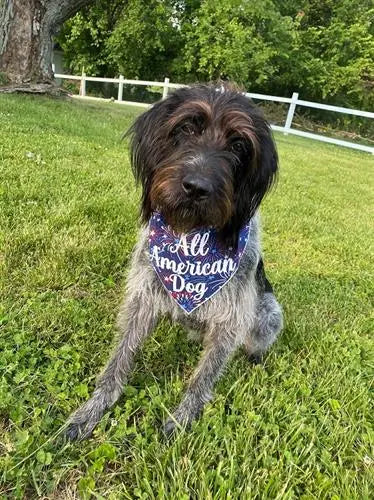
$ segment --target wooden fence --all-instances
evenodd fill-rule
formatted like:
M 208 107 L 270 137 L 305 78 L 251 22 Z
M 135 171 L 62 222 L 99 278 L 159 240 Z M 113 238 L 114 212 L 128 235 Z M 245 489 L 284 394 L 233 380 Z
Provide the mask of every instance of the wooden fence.
M 347 114 L 372 119 L 374 118 L 374 113 L 370 112 L 335 106 L 299 99 L 299 94 L 295 91 L 290 98 L 259 94 L 257 93 L 247 93 L 244 95 L 256 100 L 264 100 L 289 104 L 288 112 L 284 126 L 272 125 L 272 129 L 282 132 L 285 134 L 291 134 L 303 137 L 350 148 L 367 152 L 374 154 L 374 147 L 329 137 L 292 128 L 292 123 L 296 106 L 300 106 Z M 151 104 L 122 100 L 124 85 L 134 85 L 158 87 L 162 88 L 162 99 L 167 97 L 169 89 L 184 87 L 186 85 L 171 83 L 167 77 L 163 82 L 157 81 L 134 80 L 126 79 L 121 75 L 117 78 L 89 77 L 84 72 L 80 75 L 55 74 L 55 78 L 61 79 L 76 80 L 80 81 L 80 94 L 73 97 L 85 99 L 106 100 L 101 98 L 86 96 L 86 81 L 118 84 L 118 93 L 116 102 L 123 104 L 149 108 Z

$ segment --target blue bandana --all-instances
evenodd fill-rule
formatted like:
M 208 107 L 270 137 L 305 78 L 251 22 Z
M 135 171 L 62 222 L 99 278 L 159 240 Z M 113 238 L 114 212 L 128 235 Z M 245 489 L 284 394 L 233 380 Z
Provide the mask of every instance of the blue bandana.
M 163 285 L 171 296 L 184 311 L 189 314 L 219 291 L 234 275 L 238 268 L 249 237 L 250 227 L 250 222 L 242 227 L 240 231 L 237 250 L 224 247 L 217 237 L 217 231 L 212 228 L 198 229 L 185 234 L 176 234 L 165 221 L 160 213 L 154 212 L 150 220 L 149 236 L 150 254 L 151 263 Z

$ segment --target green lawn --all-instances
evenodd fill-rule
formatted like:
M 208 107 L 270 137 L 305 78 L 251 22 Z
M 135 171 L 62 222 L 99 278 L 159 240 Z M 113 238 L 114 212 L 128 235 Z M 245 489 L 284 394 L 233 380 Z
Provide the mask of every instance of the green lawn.
M 126 145 L 119 138 L 139 111 L 114 104 L 93 104 L 14 96 L 0 96 L 0 498 L 91 498 L 243 499 L 370 499 L 374 491 L 373 414 L 370 403 L 373 369 L 373 245 L 373 159 L 371 155 L 278 134 L 281 170 L 278 186 L 263 206 L 263 242 L 267 269 L 285 313 L 285 331 L 262 366 L 251 366 L 239 351 L 216 388 L 216 396 L 190 431 L 167 443 L 160 434 L 160 423 L 180 399 L 185 384 L 199 357 L 199 346 L 188 341 L 184 331 L 164 321 L 139 355 L 133 378 L 116 407 L 107 414 L 89 441 L 68 444 L 55 435 L 68 416 L 93 390 L 96 373 L 103 367 L 113 344 L 115 315 L 123 292 L 130 254 L 136 239 L 138 197 L 130 170 Z

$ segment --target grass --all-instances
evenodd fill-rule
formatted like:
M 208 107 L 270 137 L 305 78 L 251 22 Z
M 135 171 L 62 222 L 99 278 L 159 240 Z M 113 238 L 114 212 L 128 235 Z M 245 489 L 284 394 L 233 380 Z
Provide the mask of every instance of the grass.
M 159 430 L 161 421 L 180 399 L 185 384 L 199 357 L 199 346 L 188 341 L 183 330 L 164 321 L 141 351 L 133 377 L 118 404 L 104 418 L 90 441 L 69 445 L 55 435 L 68 416 L 92 392 L 96 375 L 105 362 L 113 344 L 115 314 L 123 292 L 129 256 L 136 240 L 138 193 L 134 187 L 125 144 L 118 139 L 139 111 L 111 104 L 105 105 L 0 95 L 0 282 L 1 290 L 0 331 L 0 498 L 72 498 L 265 499 L 370 499 L 373 491 L 373 416 L 370 399 L 373 369 L 373 267 L 372 158 L 366 154 L 283 135 L 276 136 L 282 162 L 278 187 L 263 205 L 263 240 L 268 272 L 285 311 L 285 330 L 263 366 L 250 366 L 241 352 L 236 355 L 216 389 L 216 396 L 190 433 L 180 433 L 172 443 L 165 443 Z

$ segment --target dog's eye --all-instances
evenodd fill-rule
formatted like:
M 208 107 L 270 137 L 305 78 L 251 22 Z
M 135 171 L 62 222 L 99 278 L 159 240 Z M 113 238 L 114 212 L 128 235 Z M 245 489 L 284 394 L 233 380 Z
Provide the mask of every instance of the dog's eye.
M 186 123 L 188 124 L 183 124 L 180 128 L 180 130 L 183 134 L 188 135 L 195 135 L 195 131 L 194 127 L 190 124 Z
M 235 154 L 241 154 L 244 150 L 244 146 L 242 142 L 240 141 L 236 141 L 232 143 L 230 147 L 231 151 Z

